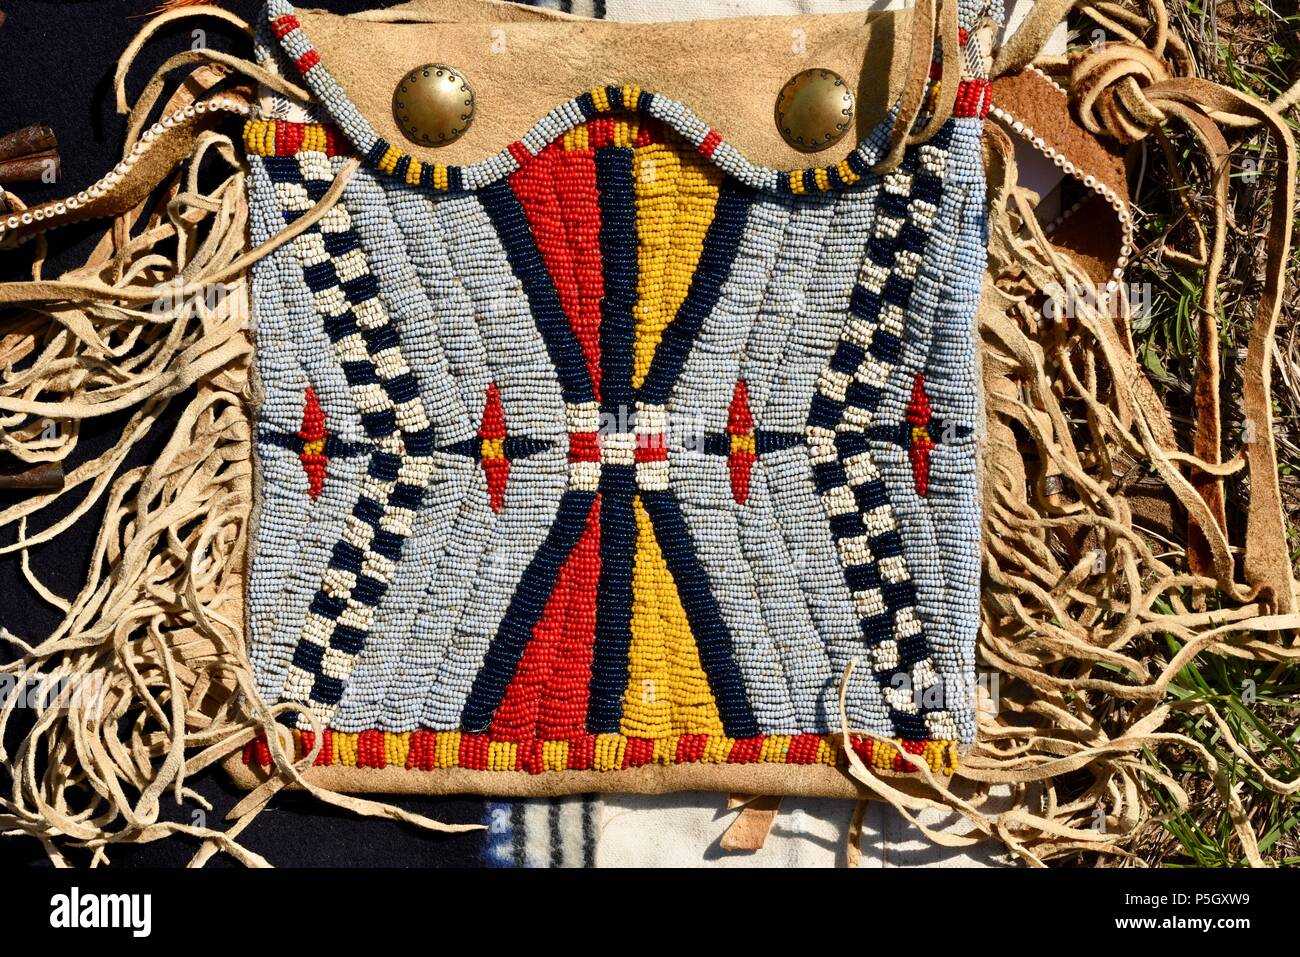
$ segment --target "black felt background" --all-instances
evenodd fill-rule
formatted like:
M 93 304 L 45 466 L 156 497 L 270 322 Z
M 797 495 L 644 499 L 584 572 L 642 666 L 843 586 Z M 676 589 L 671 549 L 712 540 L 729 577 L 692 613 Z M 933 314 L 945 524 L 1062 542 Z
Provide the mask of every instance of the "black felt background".
M 0 134 L 36 122 L 48 122 L 59 138 L 63 175 L 57 186 L 25 185 L 13 188 L 28 203 L 65 196 L 94 183 L 116 160 L 125 124 L 114 110 L 112 80 L 116 60 L 158 0 L 0 0 L 7 21 L 0 28 Z M 281 796 L 244 834 L 244 844 L 279 865 L 356 866 L 465 866 L 479 863 L 483 841 L 481 832 L 433 837 L 403 825 L 337 813 L 305 797 Z M 85 581 L 86 564 L 103 509 L 93 509 L 58 540 L 33 552 L 32 567 L 57 594 L 73 597 Z M 60 617 L 24 583 L 16 556 L 0 556 L 0 624 L 29 641 L 47 634 Z M 133 69 L 128 88 L 135 95 L 159 63 L 194 44 L 193 29 L 203 29 L 209 47 L 248 54 L 247 40 L 223 21 L 204 19 L 175 24 L 152 41 Z M 91 250 L 98 229 L 94 225 L 82 225 L 51 233 L 48 276 L 79 264 Z M 170 841 L 143 847 L 114 849 L 112 862 L 128 866 L 184 865 L 197 844 Z M 482 800 L 400 798 L 396 804 L 447 822 L 479 822 L 485 813 Z M 218 770 L 187 782 L 213 803 L 212 824 L 242 796 Z M 87 424 L 71 466 L 108 447 L 128 416 L 124 414 Z M 44 852 L 36 840 L 0 840 L 0 865 L 44 863 Z M 23 278 L 30 266 L 30 251 L 0 252 L 0 280 Z M 148 462 L 167 439 L 166 422 L 130 454 L 127 469 Z M 346 12 L 383 5 L 372 0 L 311 0 L 310 7 Z M 260 0 L 221 0 L 224 7 L 251 21 L 260 7 Z M 194 808 L 179 809 L 167 798 L 163 803 L 168 815 L 189 817 Z M 0 493 L 0 509 L 16 500 L 11 493 Z M 61 517 L 47 514 L 37 524 L 42 528 Z M 14 541 L 10 532 L 0 544 Z

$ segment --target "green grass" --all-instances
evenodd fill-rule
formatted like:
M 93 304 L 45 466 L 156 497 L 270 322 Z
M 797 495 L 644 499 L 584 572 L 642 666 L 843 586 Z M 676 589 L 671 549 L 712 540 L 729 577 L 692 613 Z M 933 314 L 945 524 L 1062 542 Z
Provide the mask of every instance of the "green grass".
M 1170 687 L 1170 699 L 1182 702 L 1201 702 L 1216 708 L 1238 742 L 1275 778 L 1288 783 L 1300 778 L 1300 675 L 1295 668 L 1278 668 L 1275 664 L 1217 655 L 1201 655 L 1180 670 Z M 1159 863 L 1169 866 L 1230 867 L 1247 863 L 1219 798 L 1205 774 L 1201 757 L 1188 749 L 1169 748 L 1157 756 L 1148 750 L 1147 758 L 1183 782 L 1199 778 L 1200 793 L 1192 792 L 1192 806 L 1179 810 L 1172 795 L 1160 786 L 1155 787 L 1161 825 L 1174 842 L 1170 855 Z M 1281 796 L 1266 786 L 1257 772 L 1233 753 L 1210 718 L 1191 712 L 1177 712 L 1174 728 L 1210 750 L 1245 806 L 1258 838 L 1261 855 L 1276 865 L 1300 865 L 1300 799 Z M 1178 653 L 1182 643 L 1167 635 L 1165 641 L 1170 658 Z

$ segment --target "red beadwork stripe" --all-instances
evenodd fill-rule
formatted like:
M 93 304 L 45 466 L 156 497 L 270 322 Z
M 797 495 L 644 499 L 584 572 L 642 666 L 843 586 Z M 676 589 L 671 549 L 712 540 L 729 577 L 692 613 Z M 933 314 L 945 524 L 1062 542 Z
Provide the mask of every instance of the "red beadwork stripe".
M 410 736 L 406 767 L 410 769 L 431 770 L 435 767 L 435 746 L 436 737 L 434 733 L 426 730 L 416 730 Z
M 599 462 L 601 457 L 599 443 L 599 435 L 595 432 L 576 432 L 569 434 L 569 451 L 568 458 L 570 462 Z
M 743 379 L 737 381 L 729 408 L 727 430 L 728 436 L 747 437 L 754 438 L 754 424 L 748 401 L 746 384 Z M 729 450 L 728 465 L 734 500 L 738 503 L 745 504 L 749 495 L 752 467 L 757 458 L 753 451 L 742 450 Z
M 757 761 L 761 755 L 762 747 L 765 736 L 759 736 L 750 738 L 737 739 L 734 744 L 728 757 L 728 763 L 736 764 L 743 763 L 752 763 Z
M 477 734 L 463 734 L 460 739 L 459 754 L 459 765 L 464 768 L 476 770 L 486 770 L 487 766 L 489 739 L 487 735 Z
M 490 504 L 494 512 L 500 512 L 504 504 L 504 496 L 510 469 L 510 462 L 502 456 L 490 456 L 485 452 L 479 460 L 486 477 Z M 494 381 L 488 385 L 482 422 L 477 436 L 482 442 L 503 440 L 507 434 L 503 410 L 497 385 Z
M 787 763 L 798 764 L 812 764 L 816 762 L 821 739 L 818 735 L 810 734 L 802 734 L 792 737 L 786 756 Z
M 357 766 L 362 767 L 369 767 L 381 769 L 387 766 L 387 756 L 385 750 L 383 733 L 375 729 L 360 732 L 358 736 L 358 751 Z
M 635 145 L 639 148 L 650 145 L 665 142 L 665 137 L 663 127 L 660 121 L 650 116 L 642 116 Z
M 319 64 L 320 60 L 319 54 L 312 48 L 296 60 L 296 67 L 300 73 L 304 74 L 314 67 Z
M 534 157 L 520 158 L 521 168 L 510 177 L 511 187 L 523 208 L 536 243 L 572 331 L 582 351 L 596 394 L 599 398 L 600 358 L 600 303 L 604 294 L 600 239 L 600 215 L 593 150 L 564 150 L 562 140 L 552 143 Z
M 522 168 L 530 164 L 534 157 L 523 143 L 519 141 L 514 141 L 507 148 L 518 164 Z
M 555 155 L 556 193 L 560 203 L 576 289 L 571 304 L 566 303 L 565 308 L 574 336 L 583 352 L 597 398 L 600 394 L 600 349 L 601 301 L 604 296 L 604 274 L 600 243 L 601 223 L 594 154 L 590 151 L 557 151 Z
M 567 768 L 571 770 L 590 770 L 594 764 L 595 736 L 590 734 L 584 734 L 570 741 Z
M 600 501 L 591 507 L 584 531 L 560 571 L 554 587 L 488 730 L 492 740 L 539 742 L 536 758 L 540 772 L 540 741 L 570 739 L 583 735 L 595 637 L 597 588 L 600 572 Z M 524 744 L 520 744 L 521 764 L 530 769 L 523 761 Z
M 311 386 L 306 389 L 302 424 L 298 435 L 305 443 L 312 442 L 323 443 L 327 438 L 328 433 L 325 427 L 325 415 Z M 327 459 L 323 452 L 310 452 L 305 450 L 298 456 L 308 479 L 308 493 L 313 500 L 321 494 L 327 471 Z
M 275 127 L 275 151 L 277 156 L 291 156 L 296 154 L 300 149 L 303 136 L 303 126 L 299 124 L 277 123 Z
M 544 771 L 543 756 L 543 742 L 539 740 L 529 740 L 520 742 L 517 747 L 516 756 L 516 762 L 519 769 L 531 774 L 539 774 Z
M 975 78 L 962 81 L 959 86 L 953 112 L 954 117 L 983 117 L 987 115 L 989 104 L 989 82 L 982 78 Z
M 484 458 L 481 463 L 487 482 L 490 506 L 494 512 L 500 512 L 504 505 L 504 495 L 510 469 L 510 462 L 503 458 Z
M 908 454 L 913 474 L 915 491 L 922 496 L 927 495 L 931 453 L 935 445 L 927 431 L 932 415 L 932 410 L 924 386 L 924 377 L 919 373 L 915 376 L 910 400 L 906 408 L 906 421 L 910 425 Z
M 706 136 L 701 143 L 698 150 L 706 157 L 711 157 L 718 146 L 722 142 L 722 138 L 716 129 L 710 129 Z
M 322 454 L 304 453 L 300 455 L 300 460 L 308 477 L 308 495 L 314 499 L 319 497 L 323 490 L 323 486 L 327 470 L 327 457 Z
M 679 737 L 675 758 L 677 763 L 694 763 L 700 760 L 708 741 L 708 736 L 704 734 L 684 735 Z
M 504 413 L 498 387 L 494 381 L 488 385 L 486 393 L 484 411 L 478 437 L 485 440 L 505 439 L 507 433 L 504 418 Z
M 642 767 L 653 762 L 655 739 L 636 737 L 627 737 L 624 755 L 624 768 Z
M 272 21 L 271 25 L 272 33 L 276 39 L 281 39 L 293 31 L 299 28 L 300 24 L 296 17 L 289 15 L 284 15 Z
M 644 441 L 638 441 L 634 451 L 634 460 L 639 463 L 644 462 L 666 461 L 668 457 L 668 451 L 666 439 L 661 435 L 641 436 Z
M 587 122 L 587 135 L 589 148 L 594 149 L 613 145 L 614 118 L 610 116 L 594 117 Z

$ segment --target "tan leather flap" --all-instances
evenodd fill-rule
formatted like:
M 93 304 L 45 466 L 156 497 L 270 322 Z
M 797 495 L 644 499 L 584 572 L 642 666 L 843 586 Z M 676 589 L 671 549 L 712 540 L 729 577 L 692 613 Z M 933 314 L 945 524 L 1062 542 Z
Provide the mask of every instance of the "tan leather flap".
M 589 19 L 544 7 L 533 6 L 507 0 L 410 0 L 404 3 L 378 9 L 360 12 L 350 16 L 375 22 L 429 22 L 448 23 L 474 21 L 506 21 L 510 22 L 530 20 L 568 21 Z
M 494 5 L 458 2 L 446 4 L 417 3 L 360 17 L 299 9 L 297 18 L 322 61 L 376 131 L 393 145 L 423 160 L 464 166 L 491 157 L 527 132 L 548 110 L 596 86 L 628 83 L 682 102 L 757 165 L 787 169 L 824 166 L 843 160 L 884 118 L 906 71 L 908 11 L 635 24 L 546 16 L 506 21 Z M 401 133 L 392 117 L 392 93 L 405 72 L 428 62 L 446 63 L 464 73 L 476 93 L 476 116 L 470 128 L 457 142 L 436 148 L 419 147 Z M 855 130 L 824 151 L 804 154 L 785 144 L 776 126 L 774 108 L 779 90 L 792 75 L 810 67 L 828 68 L 843 76 L 856 93 Z M 436 15 L 472 17 L 464 22 L 435 22 Z

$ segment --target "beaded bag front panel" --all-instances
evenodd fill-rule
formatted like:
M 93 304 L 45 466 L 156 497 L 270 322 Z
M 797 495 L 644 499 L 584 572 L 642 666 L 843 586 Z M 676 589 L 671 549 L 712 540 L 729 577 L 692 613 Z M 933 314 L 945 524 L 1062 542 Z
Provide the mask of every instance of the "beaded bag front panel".
M 900 747 L 943 769 L 974 732 L 971 681 L 978 610 L 977 390 L 972 326 L 985 258 L 984 186 L 978 145 L 984 90 L 963 84 L 958 114 L 886 176 L 870 173 L 887 126 L 838 167 L 787 174 L 753 168 L 678 103 L 631 87 L 598 88 L 555 110 L 529 136 L 475 168 L 425 165 L 351 125 L 363 121 L 336 105 L 325 123 L 255 120 L 247 126 L 254 241 L 270 239 L 320 201 L 349 154 L 366 160 L 329 213 L 255 267 L 260 500 L 248 594 L 249 650 L 264 701 L 296 704 L 327 730 L 320 764 L 540 772 L 705 762 L 836 763 L 841 683 L 852 661 L 845 711 L 855 746 L 877 766 L 904 769 Z M 290 14 L 269 22 L 308 80 L 320 68 Z M 294 735 L 304 751 L 315 743 L 300 715 Z

